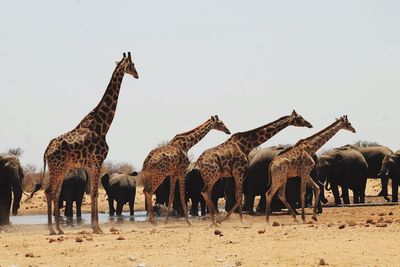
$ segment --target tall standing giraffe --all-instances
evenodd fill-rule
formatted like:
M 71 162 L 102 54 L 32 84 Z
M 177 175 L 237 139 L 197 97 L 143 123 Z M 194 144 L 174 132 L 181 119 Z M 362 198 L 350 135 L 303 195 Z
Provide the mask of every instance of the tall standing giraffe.
M 299 176 L 301 179 L 301 191 L 300 196 L 303 222 L 305 222 L 305 215 L 304 210 L 306 185 L 313 187 L 315 196 L 315 201 L 312 219 L 317 220 L 317 210 L 319 199 L 320 187 L 311 179 L 310 174 L 311 170 L 314 168 L 315 162 L 312 157 L 317 151 L 320 148 L 340 130 L 343 129 L 350 131 L 354 133 L 356 132 L 348 120 L 347 116 L 343 116 L 327 127 L 319 132 L 305 139 L 298 141 L 294 146 L 283 151 L 271 162 L 269 170 L 270 170 L 270 187 L 266 194 L 266 220 L 269 224 L 270 203 L 272 198 L 278 189 L 278 195 L 280 199 L 288 209 L 297 223 L 296 215 L 286 200 L 285 191 L 287 179 L 290 177 L 295 177 Z
M 114 117 L 117 105 L 121 84 L 125 73 L 129 74 L 138 79 L 139 77 L 132 60 L 130 52 L 128 52 L 128 57 L 124 52 L 122 60 L 118 62 L 105 92 L 102 98 L 96 107 L 87 115 L 80 122 L 74 129 L 51 140 L 44 154 L 44 164 L 43 177 L 44 175 L 47 161 L 49 169 L 50 180 L 48 186 L 45 190 L 48 212 L 48 226 L 51 234 L 56 234 L 52 224 L 52 200 L 54 207 L 56 227 L 58 234 L 64 234 L 60 227 L 60 213 L 58 205 L 62 182 L 68 170 L 76 168 L 83 168 L 88 175 L 90 185 L 91 205 L 91 227 L 95 233 L 103 233 L 98 222 L 98 181 L 102 164 L 108 153 L 109 148 L 106 142 L 106 136 Z
M 170 214 L 171 206 L 173 202 L 175 185 L 177 180 L 179 181 L 180 195 L 182 205 L 186 221 L 190 226 L 191 224 L 188 218 L 187 209 L 185 199 L 185 176 L 189 163 L 190 163 L 187 154 L 188 150 L 200 141 L 209 131 L 213 129 L 221 131 L 227 134 L 231 133 L 221 120 L 217 116 L 213 116 L 204 123 L 192 130 L 175 136 L 172 140 L 165 145 L 157 148 L 151 151 L 144 161 L 141 176 L 144 182 L 144 190 L 146 206 L 149 216 L 149 222 L 155 224 L 152 200 L 152 196 L 157 188 L 165 179 L 168 175 L 170 178 L 170 190 L 167 214 L 165 222 L 167 222 Z
M 211 214 L 213 223 L 215 223 L 215 214 L 219 215 L 218 211 L 211 200 L 212 189 L 216 181 L 222 177 L 233 176 L 235 181 L 235 194 L 236 202 L 224 219 L 229 217 L 234 210 L 239 207 L 240 220 L 243 221 L 241 205 L 243 180 L 245 172 L 249 164 L 248 155 L 253 149 L 260 145 L 285 128 L 290 125 L 310 128 L 313 126 L 293 110 L 291 115 L 282 117 L 275 121 L 255 129 L 249 131 L 236 133 L 223 143 L 213 148 L 204 151 L 196 162 L 196 167 L 201 172 L 204 182 L 204 188 L 201 192 L 207 204 Z

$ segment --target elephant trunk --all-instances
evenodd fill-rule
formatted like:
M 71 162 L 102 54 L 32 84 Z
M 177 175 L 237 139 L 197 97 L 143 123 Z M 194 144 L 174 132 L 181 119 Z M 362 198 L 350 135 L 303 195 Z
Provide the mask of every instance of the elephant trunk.
M 102 185 L 106 192 L 108 194 L 110 186 L 109 188 L 109 181 L 110 177 L 108 173 L 106 173 L 102 175 L 101 180 Z

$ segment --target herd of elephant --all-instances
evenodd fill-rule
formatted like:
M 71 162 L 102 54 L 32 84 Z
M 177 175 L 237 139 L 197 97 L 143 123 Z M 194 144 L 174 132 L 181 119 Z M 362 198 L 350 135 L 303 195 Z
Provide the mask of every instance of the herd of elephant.
M 318 211 L 322 212 L 321 204 L 327 203 L 324 193 L 324 189 L 332 190 L 336 205 L 350 204 L 349 189 L 353 191 L 353 203 L 364 203 L 367 178 L 380 178 L 382 186 L 379 195 L 389 201 L 388 195 L 388 179 L 392 179 L 392 202 L 398 202 L 398 189 L 400 178 L 400 151 L 394 152 L 385 146 L 377 145 L 363 147 L 352 145 L 348 145 L 328 151 L 319 156 L 313 156 L 316 164 L 311 174 L 312 179 L 320 186 L 320 203 Z M 265 197 L 270 179 L 268 170 L 270 162 L 285 148 L 283 145 L 253 150 L 249 156 L 250 163 L 244 181 L 244 199 L 243 210 L 248 212 L 248 214 L 265 213 Z M 10 211 L 16 216 L 22 197 L 22 182 L 24 175 L 18 157 L 2 155 L 0 159 L 0 225 L 9 224 Z M 136 181 L 137 171 L 129 174 L 118 173 L 102 175 L 101 182 L 108 196 L 109 212 L 110 216 L 122 214 L 123 206 L 129 203 L 129 213 L 133 216 L 136 191 Z M 73 216 L 72 206 L 75 201 L 77 219 L 81 217 L 81 207 L 84 194 L 89 190 L 86 172 L 81 169 L 69 171 L 63 183 L 59 203 L 60 208 L 65 204 L 64 214 L 68 219 Z M 199 204 L 201 209 L 201 217 L 207 213 L 206 204 L 201 193 L 204 183 L 199 171 L 191 165 L 186 175 L 186 200 L 191 202 L 190 215 L 199 217 Z M 234 182 L 232 177 L 224 177 L 215 184 L 212 193 L 212 200 L 216 206 L 219 198 L 225 198 L 225 209 L 229 211 L 235 202 L 234 189 Z M 300 178 L 293 178 L 288 180 L 286 187 L 286 198 L 293 209 L 299 208 L 300 198 Z M 168 177 L 156 191 L 156 207 L 167 205 L 170 186 Z M 173 205 L 177 215 L 183 216 L 183 212 L 177 187 Z M 278 198 L 274 198 L 271 207 L 271 211 L 279 211 L 284 207 Z M 307 190 L 306 203 L 311 203 L 313 193 Z M 255 196 L 261 196 L 258 206 L 254 212 Z M 337 187 L 341 186 L 341 196 Z M 118 204 L 114 209 L 114 200 Z M 14 197 L 12 205 L 12 193 Z

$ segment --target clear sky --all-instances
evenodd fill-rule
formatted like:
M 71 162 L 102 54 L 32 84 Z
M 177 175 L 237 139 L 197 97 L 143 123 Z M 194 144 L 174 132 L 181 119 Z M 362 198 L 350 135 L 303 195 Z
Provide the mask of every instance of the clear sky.
M 138 81 L 127 75 L 123 82 L 116 115 L 107 137 L 110 150 L 107 160 L 128 162 L 141 169 L 144 158 L 153 147 L 172 138 L 175 134 L 187 131 L 202 123 L 212 115 L 217 114 L 233 133 L 252 129 L 288 114 L 294 109 L 314 125 L 314 129 L 287 128 L 265 143 L 264 147 L 284 143 L 294 143 L 299 139 L 310 135 L 332 123 L 336 117 L 347 114 L 358 133 L 339 132 L 324 148 L 339 146 L 359 140 L 376 141 L 395 150 L 400 149 L 400 134 L 398 106 L 400 93 L 400 1 L 319 1 L 213 1 L 39 1 L 16 1 L 2 2 L 0 13 L 0 99 L 1 112 L 0 152 L 20 146 L 25 152 L 21 160 L 41 168 L 44 150 L 51 139 L 74 128 L 84 116 L 96 106 L 108 83 L 116 61 L 121 59 L 122 52 L 131 51 L 140 77 Z M 189 152 L 196 159 L 202 151 L 221 143 L 229 137 L 223 133 L 212 131 Z

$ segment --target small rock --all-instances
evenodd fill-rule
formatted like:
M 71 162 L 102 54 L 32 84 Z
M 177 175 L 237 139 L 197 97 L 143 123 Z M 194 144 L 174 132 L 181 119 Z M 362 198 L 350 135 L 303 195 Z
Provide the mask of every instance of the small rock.
M 369 223 L 373 223 L 373 219 L 367 219 L 366 221 L 367 225 Z
M 33 258 L 34 257 L 33 253 L 27 253 L 26 252 L 25 257 L 28 257 Z
M 215 259 L 219 262 L 224 262 L 224 259 L 220 258 Z
M 308 221 L 307 224 L 313 224 L 313 221 Z
M 388 215 L 394 215 L 393 212 L 389 212 Z
M 378 216 L 386 216 L 386 213 L 379 213 Z
M 363 225 L 366 227 L 370 227 L 370 225 L 368 224 Z
M 332 227 L 333 225 L 333 223 L 329 223 L 328 222 L 327 227 Z
M 387 224 L 385 223 L 378 223 L 377 222 L 376 227 L 387 227 Z
M 116 239 L 119 240 L 125 240 L 125 237 L 121 236 L 120 236 Z
M 138 259 L 136 257 L 132 256 L 131 255 L 128 259 L 130 260 L 128 261 L 135 261 Z
M 214 232 L 215 235 L 223 236 L 223 234 L 220 230 L 216 229 Z
M 260 234 L 264 234 L 266 231 L 266 229 L 262 229 L 264 230 L 258 230 L 259 235 Z
M 345 224 L 341 224 L 340 226 L 339 224 L 339 229 L 343 229 L 347 226 Z
M 79 236 L 78 235 L 75 239 L 76 242 L 83 242 L 83 238 Z
M 49 240 L 49 244 L 50 243 L 56 242 L 56 239 L 52 238 L 50 238 Z
M 384 220 L 383 216 L 382 218 L 381 216 L 378 220 L 378 222 L 383 222 Z
M 328 265 L 326 261 L 324 259 L 320 259 L 319 264 L 321 266 L 323 266 Z
M 111 227 L 109 231 L 113 233 L 118 232 L 120 231 L 116 228 L 114 227 Z
M 350 221 L 349 224 L 349 226 L 355 226 L 358 224 L 356 222 L 352 221 Z
M 91 235 L 91 233 L 87 231 L 83 230 L 83 231 L 78 232 L 78 234 L 85 235 Z
M 62 236 L 60 237 L 59 238 L 58 236 L 57 241 L 60 242 L 64 241 L 64 237 Z
M 93 241 L 93 237 L 86 237 L 86 240 L 89 241 Z
M 287 231 L 286 233 L 285 231 L 284 235 L 288 235 Z
M 389 219 L 384 222 L 386 223 L 393 223 L 393 220 L 391 219 Z
M 279 223 L 274 221 L 272 224 L 273 227 L 276 227 L 281 225 Z
M 241 260 L 237 260 L 235 263 L 235 266 L 242 266 L 242 261 Z

